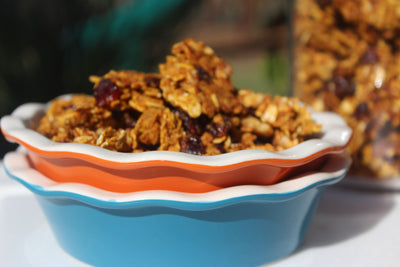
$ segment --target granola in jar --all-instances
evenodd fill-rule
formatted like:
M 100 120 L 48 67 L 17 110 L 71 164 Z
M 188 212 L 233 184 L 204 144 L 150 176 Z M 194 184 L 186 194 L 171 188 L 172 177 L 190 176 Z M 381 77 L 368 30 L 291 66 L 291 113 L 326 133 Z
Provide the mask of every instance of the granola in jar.
M 294 2 L 293 17 L 294 53 L 294 91 L 295 95 L 318 111 L 327 110 L 336 112 L 342 116 L 353 129 L 353 138 L 350 144 L 349 149 L 353 159 L 352 172 L 359 175 L 380 178 L 398 177 L 400 173 L 400 69 L 400 2 L 391 0 L 354 0 L 350 1 L 340 0 L 298 0 Z

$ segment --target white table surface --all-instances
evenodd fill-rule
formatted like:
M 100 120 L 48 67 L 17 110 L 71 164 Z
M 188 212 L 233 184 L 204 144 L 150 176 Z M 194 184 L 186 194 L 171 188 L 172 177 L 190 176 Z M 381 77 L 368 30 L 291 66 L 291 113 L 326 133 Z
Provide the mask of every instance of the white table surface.
M 267 265 L 273 267 L 306 267 L 321 266 L 328 267 L 333 266 L 348 267 L 400 267 L 400 192 L 377 192 L 344 188 L 340 186 L 331 186 L 324 193 L 317 211 L 313 219 L 304 243 L 295 253 L 277 262 Z M 32 193 L 15 181 L 7 177 L 0 165 L 0 267 L 55 267 L 77 267 L 88 266 L 65 253 L 58 245 Z

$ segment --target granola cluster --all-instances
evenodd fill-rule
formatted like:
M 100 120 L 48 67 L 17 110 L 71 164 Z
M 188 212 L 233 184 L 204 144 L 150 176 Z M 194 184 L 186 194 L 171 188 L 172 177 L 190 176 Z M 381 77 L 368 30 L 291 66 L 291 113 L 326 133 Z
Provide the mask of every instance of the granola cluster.
M 294 68 L 294 79 L 295 95 L 318 110 L 330 110 L 339 113 L 354 130 L 353 140 L 349 148 L 353 158 L 353 171 L 372 176 L 382 178 L 398 176 L 400 172 L 400 36 L 400 2 L 391 0 L 354 0 L 350 1 L 342 0 L 298 0 L 295 5 L 294 10 L 295 63 Z
M 89 144 L 120 152 L 137 152 L 153 150 L 179 151 L 199 155 L 215 155 L 227 152 L 253 148 L 272 150 L 281 150 L 289 148 L 320 132 L 322 127 L 312 120 L 306 107 L 296 99 L 257 93 L 247 89 L 236 90 L 231 82 L 232 69 L 231 65 L 215 55 L 213 50 L 201 42 L 187 39 L 172 46 L 172 55 L 167 56 L 165 63 L 159 65 L 159 73 L 143 73 L 131 71 L 111 71 L 101 77 L 91 76 L 90 81 L 94 83 L 94 96 L 76 94 L 67 99 L 63 98 L 52 100 L 46 114 L 41 120 L 37 130 L 55 142 L 75 142 Z

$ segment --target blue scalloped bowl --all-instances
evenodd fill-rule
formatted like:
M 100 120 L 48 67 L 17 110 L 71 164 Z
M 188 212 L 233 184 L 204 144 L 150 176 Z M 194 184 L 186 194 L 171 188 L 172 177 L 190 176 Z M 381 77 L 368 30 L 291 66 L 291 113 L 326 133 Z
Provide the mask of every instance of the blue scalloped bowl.
M 129 193 L 116 193 L 77 183 L 58 183 L 46 177 L 32 168 L 24 150 L 6 154 L 4 164 L 7 174 L 12 178 L 20 182 L 35 194 L 61 247 L 71 255 L 82 261 L 95 266 L 259 266 L 282 258 L 290 254 L 301 244 L 317 205 L 320 194 L 326 186 L 338 182 L 347 172 L 350 162 L 349 157 L 345 154 L 331 156 L 322 169 L 270 186 L 244 185 L 227 188 L 205 193 L 188 193 L 158 190 Z

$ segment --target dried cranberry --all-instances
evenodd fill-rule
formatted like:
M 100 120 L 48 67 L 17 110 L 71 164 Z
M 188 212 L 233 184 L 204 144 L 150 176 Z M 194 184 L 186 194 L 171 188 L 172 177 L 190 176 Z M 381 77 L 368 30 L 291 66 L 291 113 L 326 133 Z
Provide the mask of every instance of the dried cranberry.
M 361 118 L 369 115 L 369 109 L 367 103 L 363 102 L 357 106 L 355 110 L 354 115 L 357 119 L 361 119 Z
M 250 107 L 244 107 L 243 114 L 245 116 L 254 116 L 255 114 L 256 108 Z
M 141 114 L 137 111 L 132 109 L 122 111 L 120 110 L 112 110 L 112 117 L 117 124 L 116 127 L 124 129 L 131 128 L 131 129 L 135 128 L 137 120 Z
M 359 63 L 362 64 L 371 64 L 379 62 L 379 56 L 374 48 L 369 48 L 360 58 Z
M 224 146 L 224 143 L 219 143 L 221 144 L 215 144 L 215 147 L 222 153 L 226 153 L 227 152 Z
M 206 125 L 210 122 L 210 118 L 206 115 L 202 114 L 202 115 L 194 120 L 195 127 L 196 131 L 199 136 L 203 134 L 206 129 Z
M 205 115 L 201 115 L 200 117 L 195 119 L 190 117 L 185 111 L 180 108 L 176 108 L 175 107 L 174 112 L 178 114 L 180 119 L 182 122 L 183 127 L 186 133 L 193 136 L 200 135 L 204 132 L 205 128 L 210 119 L 206 116 Z
M 195 135 L 197 134 L 196 129 L 194 125 L 193 119 L 184 111 L 180 108 L 176 108 L 175 111 L 179 116 L 180 120 L 182 121 L 182 125 L 186 133 L 187 133 L 190 135 Z
M 193 136 L 189 135 L 189 136 L 182 140 L 181 148 L 181 152 L 183 152 L 196 155 L 202 155 L 204 151 L 204 148 L 200 138 L 196 136 Z
M 201 81 L 206 81 L 204 82 L 210 83 L 211 79 L 211 77 L 209 73 L 202 67 L 199 65 L 195 65 L 195 67 L 197 71 L 198 75 L 198 79 Z
M 316 2 L 320 7 L 321 8 L 323 9 L 332 4 L 332 0 L 316 0 Z
M 335 86 L 335 94 L 339 99 L 343 99 L 348 96 L 353 96 L 355 92 L 355 83 L 351 79 L 343 77 L 344 76 L 336 76 L 333 81 Z
M 120 95 L 120 89 L 112 82 L 108 79 L 102 79 L 99 83 L 94 89 L 94 95 L 99 106 L 105 106 L 109 105 L 112 101 L 117 100 Z
M 221 137 L 226 135 L 232 127 L 232 122 L 230 118 L 226 116 L 224 116 L 223 119 L 224 119 L 224 123 L 211 123 L 207 125 L 206 130 L 211 133 L 214 137 Z
M 155 88 L 159 88 L 160 84 L 160 79 L 159 77 L 151 76 L 146 76 L 145 79 L 146 85 L 149 87 Z
M 129 109 L 125 111 L 124 111 L 123 115 L 121 119 L 121 123 L 123 124 L 122 128 L 131 128 L 131 129 L 135 128 L 137 121 L 141 113 L 133 109 Z
M 208 124 L 206 128 L 208 132 L 209 132 L 215 137 L 221 137 L 226 135 L 223 125 L 220 123 L 210 123 L 212 124 Z

